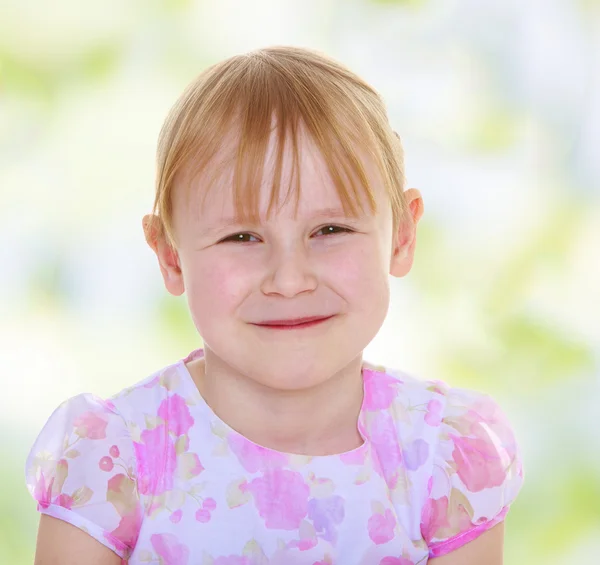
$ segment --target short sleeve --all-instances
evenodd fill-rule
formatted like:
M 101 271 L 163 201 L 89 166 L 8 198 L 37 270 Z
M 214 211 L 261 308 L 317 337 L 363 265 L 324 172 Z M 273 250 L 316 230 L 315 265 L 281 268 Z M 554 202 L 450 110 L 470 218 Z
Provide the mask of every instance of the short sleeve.
M 421 532 L 429 548 L 430 558 L 438 557 L 451 552 L 474 539 L 504 519 L 510 505 L 515 499 L 523 483 L 523 475 L 521 455 L 513 430 L 505 415 L 498 405 L 490 396 L 468 390 L 451 388 L 444 392 L 446 402 L 439 425 L 437 446 L 433 458 L 432 472 L 427 487 L 427 495 L 421 514 Z
M 136 543 L 143 514 L 136 486 L 134 448 L 126 423 L 110 401 L 104 401 L 86 393 L 68 400 L 59 406 L 50 417 L 34 443 L 26 462 L 26 480 L 29 491 L 37 502 L 39 511 L 67 522 L 81 529 L 112 550 L 122 558 L 127 558 Z

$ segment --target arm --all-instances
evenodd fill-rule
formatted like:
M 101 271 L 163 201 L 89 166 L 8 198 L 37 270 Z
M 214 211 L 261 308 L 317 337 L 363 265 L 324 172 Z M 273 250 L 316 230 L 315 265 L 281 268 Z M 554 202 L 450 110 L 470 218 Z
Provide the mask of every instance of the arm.
M 427 565 L 503 565 L 504 522 L 500 522 L 474 540 L 443 556 L 429 560 Z
M 34 565 L 120 565 L 124 563 L 119 556 L 80 529 L 62 520 L 43 514 L 40 519 Z

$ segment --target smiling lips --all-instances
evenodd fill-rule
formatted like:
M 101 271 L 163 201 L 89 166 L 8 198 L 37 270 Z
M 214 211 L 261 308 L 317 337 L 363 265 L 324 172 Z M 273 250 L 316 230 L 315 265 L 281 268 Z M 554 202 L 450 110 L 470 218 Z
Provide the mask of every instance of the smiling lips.
M 270 329 L 285 330 L 306 328 L 314 326 L 332 318 L 334 316 L 313 316 L 303 318 L 283 320 L 272 320 L 259 323 L 254 325 Z

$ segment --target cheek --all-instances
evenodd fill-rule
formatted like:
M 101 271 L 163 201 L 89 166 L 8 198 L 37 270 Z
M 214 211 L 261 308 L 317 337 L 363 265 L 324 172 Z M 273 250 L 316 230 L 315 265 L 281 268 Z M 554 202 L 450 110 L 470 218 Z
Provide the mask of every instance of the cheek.
M 331 255 L 323 263 L 322 267 L 327 274 L 327 278 L 333 287 L 337 289 L 339 293 L 356 304 L 364 304 L 364 309 L 371 309 L 381 302 L 387 304 L 389 297 L 389 279 L 384 254 L 378 249 L 369 244 L 355 248 L 351 253 L 346 251 Z
M 190 267 L 184 270 L 184 277 L 187 297 L 191 312 L 196 324 L 203 324 L 211 320 L 218 321 L 225 313 L 234 311 L 239 305 L 247 294 L 249 279 L 247 270 L 243 269 L 239 262 L 227 261 L 210 261 L 210 256 L 207 260 L 192 262 Z

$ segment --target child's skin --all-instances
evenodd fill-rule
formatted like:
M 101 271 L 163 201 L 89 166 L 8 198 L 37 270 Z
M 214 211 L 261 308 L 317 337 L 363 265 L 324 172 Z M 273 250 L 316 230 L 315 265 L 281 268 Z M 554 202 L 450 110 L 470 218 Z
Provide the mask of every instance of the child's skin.
M 279 202 L 268 218 L 266 213 L 270 194 L 270 168 L 267 168 L 260 197 L 260 225 L 227 224 L 227 218 L 234 218 L 234 206 L 225 178 L 221 178 L 202 203 L 202 178 L 195 180 L 189 192 L 179 185 L 175 190 L 173 207 L 176 250 L 169 247 L 165 238 L 156 236 L 150 216 L 143 218 L 147 241 L 157 254 L 167 290 L 176 296 L 186 292 L 192 318 L 204 341 L 205 359 L 188 364 L 190 371 L 203 397 L 222 420 L 256 443 L 285 452 L 319 455 L 348 451 L 362 444 L 356 425 L 362 399 L 361 363 L 363 350 L 375 336 L 385 319 L 389 302 L 389 274 L 399 277 L 408 274 L 413 261 L 417 224 L 424 210 L 421 195 L 416 189 L 406 190 L 407 211 L 394 232 L 391 205 L 373 162 L 364 162 L 376 193 L 377 211 L 371 214 L 365 196 L 363 210 L 357 219 L 346 215 L 323 159 L 306 135 L 300 134 L 301 192 L 297 217 L 294 213 L 295 197 Z M 310 316 L 334 316 L 328 320 L 308 328 L 285 330 L 257 326 L 264 321 L 297 319 Z M 284 159 L 283 186 L 288 187 L 291 158 Z M 243 232 L 242 242 L 223 239 Z M 323 228 L 331 225 L 350 230 L 335 229 L 326 234 Z

